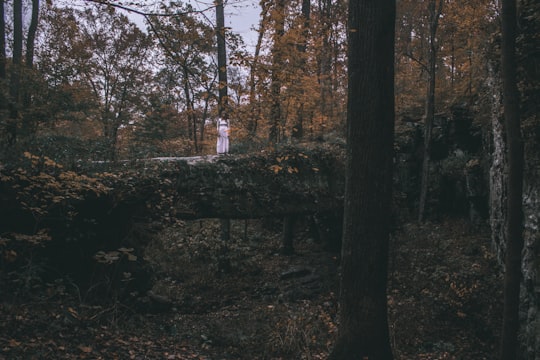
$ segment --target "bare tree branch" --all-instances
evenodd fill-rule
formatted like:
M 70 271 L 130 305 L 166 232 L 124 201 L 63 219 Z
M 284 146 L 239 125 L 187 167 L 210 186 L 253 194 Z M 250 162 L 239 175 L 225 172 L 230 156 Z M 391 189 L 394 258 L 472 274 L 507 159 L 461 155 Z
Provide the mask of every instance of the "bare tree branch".
M 114 1 L 104 0 L 84 0 L 85 2 L 98 4 L 116 8 L 120 9 L 136 14 L 144 16 L 145 18 L 149 16 L 165 17 L 174 16 L 181 16 L 190 14 L 194 14 L 198 13 L 203 14 L 208 11 L 216 7 L 215 5 L 211 6 L 201 10 L 197 10 L 193 9 L 188 11 L 182 12 L 172 13 L 150 12 L 144 11 L 136 8 L 123 5 L 119 3 L 115 3 Z

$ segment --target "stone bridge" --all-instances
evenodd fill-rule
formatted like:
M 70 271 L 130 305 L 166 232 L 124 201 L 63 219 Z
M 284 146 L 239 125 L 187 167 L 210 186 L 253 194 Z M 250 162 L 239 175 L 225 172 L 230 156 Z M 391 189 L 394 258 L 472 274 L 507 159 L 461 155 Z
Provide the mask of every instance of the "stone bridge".
M 344 170 L 343 151 L 335 149 L 314 149 L 308 150 L 286 149 L 281 151 L 241 155 L 157 158 L 114 164 L 98 164 L 93 171 L 105 171 L 123 174 L 121 179 L 129 178 L 129 186 L 117 182 L 111 184 L 111 194 L 119 203 L 132 204 L 158 201 L 157 196 L 168 201 L 172 216 L 181 219 L 219 218 L 238 219 L 273 217 L 342 211 L 344 184 Z

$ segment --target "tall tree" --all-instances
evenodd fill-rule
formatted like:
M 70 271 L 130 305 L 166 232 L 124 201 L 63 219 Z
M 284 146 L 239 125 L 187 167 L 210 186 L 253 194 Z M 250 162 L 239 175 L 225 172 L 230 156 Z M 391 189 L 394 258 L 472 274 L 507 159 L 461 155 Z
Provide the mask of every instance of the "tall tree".
M 216 0 L 216 23 L 217 45 L 218 72 L 219 90 L 219 98 L 218 111 L 220 116 L 227 107 L 228 101 L 227 67 L 227 55 L 225 37 L 226 33 L 223 0 Z
M 331 76 L 332 64 L 332 52 L 330 51 L 331 47 L 332 27 L 332 13 L 335 7 L 331 0 L 319 0 L 319 16 L 323 19 L 321 26 L 321 32 L 322 50 L 318 59 L 319 65 L 320 98 L 320 111 L 322 116 L 326 121 L 332 117 L 332 103 L 333 97 Z
M 39 18 L 39 14 L 40 2 L 39 0 L 32 0 L 32 4 L 31 19 L 28 31 L 26 46 L 25 64 L 29 69 L 33 68 L 34 58 L 35 41 Z
M 301 79 L 303 80 L 308 77 L 306 55 L 310 24 L 311 2 L 310 0 L 302 0 L 301 13 L 301 31 L 299 43 L 297 46 L 299 54 L 299 70 L 301 75 Z M 297 110 L 296 121 L 292 131 L 292 137 L 299 139 L 303 138 L 304 130 L 304 122 L 305 112 L 304 99 L 305 93 L 303 81 L 300 81 L 299 98 L 299 104 Z
M 418 217 L 420 222 L 424 221 L 425 215 L 425 210 L 427 199 L 429 176 L 430 159 L 432 138 L 432 131 L 435 113 L 435 97 L 436 75 L 436 66 L 438 46 L 437 41 L 437 30 L 440 17 L 442 13 L 444 0 L 438 0 L 438 5 L 436 0 L 429 0 L 428 6 L 429 22 L 429 32 L 428 43 L 429 47 L 428 60 L 428 83 L 426 96 L 424 122 L 424 147 L 422 173 L 419 206 L 419 215 Z
M 394 128 L 394 52 L 395 0 L 351 0 L 349 4 L 348 97 L 347 130 L 347 158 L 342 251 L 342 266 L 340 296 L 339 335 L 329 359 L 334 360 L 366 359 L 375 360 L 393 359 L 390 343 L 387 316 L 387 299 L 386 290 L 392 183 L 393 132 Z
M 224 112 L 228 112 L 228 95 L 227 72 L 227 66 L 226 45 L 225 38 L 226 32 L 224 16 L 224 11 L 223 0 L 216 0 L 216 24 L 217 42 L 218 48 L 217 52 L 218 62 L 218 68 L 219 96 L 218 111 L 220 118 Z M 220 219 L 221 235 L 222 240 L 229 240 L 230 236 L 230 225 L 231 227 L 230 219 Z
M 10 76 L 9 93 L 10 97 L 9 104 L 8 143 L 13 145 L 17 139 L 20 95 L 20 91 L 23 39 L 22 0 L 13 0 L 13 42 L 12 63 Z
M 507 244 L 505 258 L 504 303 L 502 336 L 500 358 L 502 360 L 510 360 L 517 358 L 519 320 L 519 298 L 521 279 L 521 255 L 524 243 L 523 236 L 523 214 L 522 203 L 524 158 L 523 141 L 521 136 L 520 121 L 519 94 L 517 86 L 516 71 L 517 66 L 515 53 L 516 33 L 516 0 L 502 0 L 502 10 L 501 15 L 502 33 L 501 56 L 503 92 L 503 102 L 506 133 L 508 163 L 507 200 L 507 217 L 506 230 Z
M 248 130 L 251 135 L 255 135 L 258 127 L 258 120 L 261 115 L 261 106 L 260 101 L 257 101 L 257 85 L 256 81 L 257 77 L 257 71 L 259 67 L 260 55 L 262 43 L 268 22 L 268 16 L 270 8 L 270 4 L 269 1 L 260 1 L 261 9 L 257 40 L 253 57 L 253 59 L 250 65 L 250 72 L 249 89 L 250 93 L 249 97 L 250 101 L 250 119 L 248 123 Z
M 22 105 L 26 112 L 23 117 L 23 130 L 26 136 L 35 132 L 35 121 L 32 121 L 28 110 L 31 105 L 32 89 L 31 82 L 32 72 L 34 65 L 35 42 L 37 29 L 38 28 L 40 1 L 38 0 L 32 0 L 32 6 L 31 17 L 26 40 L 25 66 L 27 70 L 25 78 L 25 85 L 22 90 Z
M 279 142 L 281 126 L 283 119 L 281 99 L 282 77 L 281 73 L 283 70 L 283 56 L 284 48 L 283 40 L 285 32 L 285 18 L 286 14 L 285 7 L 285 0 L 277 0 L 271 16 L 272 16 L 275 22 L 274 29 L 272 51 L 271 80 L 270 90 L 271 94 L 269 142 L 272 144 Z
M 209 64 L 208 59 L 215 55 L 216 49 L 214 35 L 215 29 L 198 20 L 195 16 L 186 13 L 189 9 L 162 6 L 166 13 L 174 13 L 180 11 L 186 12 L 185 16 L 169 17 L 149 17 L 155 34 L 168 60 L 163 63 L 165 67 L 162 71 L 176 81 L 166 81 L 165 84 L 169 87 L 170 95 L 174 94 L 177 86 L 182 88 L 184 95 L 183 104 L 188 122 L 187 131 L 197 153 L 200 149 L 199 139 L 204 129 L 204 118 L 199 118 L 197 111 L 197 97 L 203 98 L 204 107 L 208 105 L 209 96 L 214 94 L 209 92 L 213 87 L 217 69 L 214 63 Z M 227 89 L 221 87 L 220 92 L 226 92 L 223 96 L 227 96 Z
M 142 31 L 125 16 L 101 7 L 97 7 L 79 13 L 82 33 L 81 40 L 92 51 L 89 58 L 82 58 L 81 75 L 83 79 L 92 89 L 95 98 L 99 103 L 98 116 L 106 143 L 106 156 L 111 159 L 115 158 L 119 130 L 123 125 L 127 125 L 131 119 L 131 115 L 139 110 L 143 92 L 147 90 L 149 70 L 145 67 L 151 46 L 151 41 Z

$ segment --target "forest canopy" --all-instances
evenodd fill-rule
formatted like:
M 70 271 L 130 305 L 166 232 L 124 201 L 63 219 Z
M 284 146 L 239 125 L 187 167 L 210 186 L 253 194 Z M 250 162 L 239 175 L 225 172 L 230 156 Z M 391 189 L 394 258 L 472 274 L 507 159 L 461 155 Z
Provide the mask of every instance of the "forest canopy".
M 18 18 L 9 0 L 4 7 L 4 55 L 0 75 L 5 96 L 1 108 L 1 144 L 4 149 L 23 148 L 61 161 L 119 159 L 161 156 L 182 156 L 213 153 L 220 86 L 218 79 L 216 32 L 213 6 L 202 10 L 185 3 L 152 2 L 152 8 L 136 2 L 83 1 L 78 3 L 55 1 L 24 1 Z M 338 140 L 344 138 L 346 95 L 346 1 L 322 1 L 311 4 L 304 0 L 273 3 L 262 2 L 255 49 L 248 47 L 233 29 L 226 28 L 228 108 L 232 122 L 233 151 L 243 152 L 293 141 Z M 435 42 L 438 48 L 436 63 L 436 112 L 444 112 L 456 103 L 480 106 L 486 57 L 492 56 L 497 11 L 495 3 L 487 1 L 448 2 L 442 10 Z M 428 28 L 430 19 L 427 1 L 399 1 L 398 6 L 396 40 L 396 112 L 399 117 L 418 119 L 422 117 L 429 76 L 428 62 L 429 54 Z M 134 13 L 144 20 L 144 25 L 134 24 Z

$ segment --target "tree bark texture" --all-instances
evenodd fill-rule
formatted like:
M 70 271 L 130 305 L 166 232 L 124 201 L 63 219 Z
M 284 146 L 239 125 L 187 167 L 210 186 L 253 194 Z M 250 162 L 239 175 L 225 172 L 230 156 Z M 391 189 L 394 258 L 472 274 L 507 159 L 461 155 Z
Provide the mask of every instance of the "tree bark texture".
M 351 0 L 349 4 L 349 86 L 348 99 L 346 180 L 342 253 L 339 328 L 338 338 L 330 357 L 331 360 L 367 359 L 374 360 L 393 359 L 389 338 L 386 294 L 392 183 L 392 169 L 394 114 L 394 43 L 395 0 L 373 0 L 367 1 Z
M 523 243 L 523 209 L 522 205 L 524 156 L 520 125 L 519 94 L 517 86 L 517 66 L 515 56 L 516 27 L 516 0 L 502 0 L 502 34 L 501 57 L 504 113 L 508 151 L 507 156 L 508 160 L 507 217 L 506 229 L 507 239 L 507 246 L 505 260 L 504 298 L 503 324 L 500 359 L 505 360 L 511 360 L 517 358 L 519 322 L 520 289 L 522 276 L 521 267 Z

